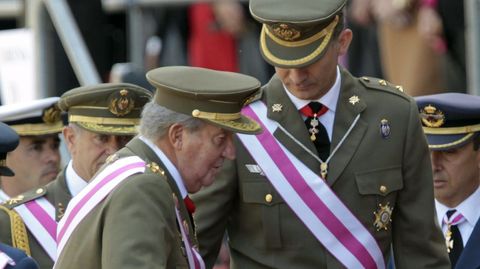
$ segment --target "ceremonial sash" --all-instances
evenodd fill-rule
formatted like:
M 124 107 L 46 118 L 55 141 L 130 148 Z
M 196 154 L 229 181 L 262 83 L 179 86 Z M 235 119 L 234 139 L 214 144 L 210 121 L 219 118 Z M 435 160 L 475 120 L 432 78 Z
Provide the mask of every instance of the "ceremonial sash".
M 175 209 L 177 221 L 180 228 L 181 233 L 182 237 L 182 241 L 183 241 L 185 246 L 186 254 L 190 269 L 205 269 L 205 265 L 203 260 L 197 249 L 195 249 L 192 245 L 188 236 L 187 231 L 188 227 L 184 227 L 183 223 L 184 223 L 179 211 L 177 207 Z
M 146 164 L 142 159 L 137 156 L 123 158 L 118 160 L 108 166 L 103 170 L 76 196 L 70 202 L 64 216 L 60 221 L 58 225 L 57 237 L 58 247 L 57 254 L 60 255 L 72 233 L 79 224 L 92 209 L 97 205 L 121 183 L 130 176 L 137 173 L 144 173 Z M 176 215 L 178 223 L 186 249 L 188 261 L 191 269 L 206 269 L 201 257 L 189 242 L 188 236 L 183 226 L 183 222 L 177 208 Z
M 0 269 L 6 268 L 8 266 L 15 266 L 16 264 L 14 260 L 5 253 L 4 253 L 0 251 Z
M 373 236 L 335 194 L 330 188 L 325 181 L 307 167 L 272 136 L 278 126 L 276 122 L 267 118 L 267 107 L 261 102 L 254 102 L 242 110 L 242 112 L 260 123 L 263 128 L 264 132 L 256 136 L 239 134 L 240 140 L 260 167 L 268 179 L 289 206 L 317 239 L 338 260 L 347 268 L 385 268 L 385 263 L 382 252 Z
M 56 261 L 56 251 L 57 247 L 56 240 L 56 235 L 57 223 L 55 219 L 55 208 L 44 196 L 17 206 L 13 208 L 21 217 L 25 225 L 53 261 Z
M 103 170 L 77 195 L 71 200 L 63 217 L 58 224 L 57 237 L 58 248 L 57 251 L 59 257 L 66 243 L 74 230 L 90 211 L 94 209 L 111 191 L 128 177 L 131 175 L 138 173 L 143 173 L 145 170 L 145 162 L 137 156 L 123 158 L 118 160 L 108 166 Z

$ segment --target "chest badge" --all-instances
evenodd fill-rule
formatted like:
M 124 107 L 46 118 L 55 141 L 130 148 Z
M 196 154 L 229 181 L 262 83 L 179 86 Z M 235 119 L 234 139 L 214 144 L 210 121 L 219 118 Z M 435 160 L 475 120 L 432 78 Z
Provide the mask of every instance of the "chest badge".
M 383 230 L 381 229 L 388 230 L 388 226 L 391 222 L 392 221 L 391 217 L 393 210 L 393 208 L 389 206 L 389 202 L 384 206 L 383 207 L 380 203 L 378 209 L 374 212 L 375 218 L 374 225 L 377 230 L 378 231 Z
M 382 119 L 380 122 L 380 131 L 383 139 L 384 138 L 388 138 L 390 136 L 391 132 L 391 128 L 389 123 L 387 119 Z

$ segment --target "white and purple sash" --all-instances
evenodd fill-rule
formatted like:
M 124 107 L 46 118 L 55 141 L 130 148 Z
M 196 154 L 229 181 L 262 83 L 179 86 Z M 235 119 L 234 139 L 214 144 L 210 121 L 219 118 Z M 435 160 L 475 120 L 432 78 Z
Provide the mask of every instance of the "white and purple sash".
M 335 194 L 323 179 L 308 168 L 272 136 L 277 127 L 277 123 L 267 118 L 267 108 L 263 102 L 255 102 L 241 110 L 244 114 L 259 122 L 265 131 L 257 136 L 237 134 L 241 141 L 283 199 L 302 221 L 317 239 L 334 256 L 347 268 L 363 268 L 372 269 L 377 268 L 382 269 L 386 267 L 382 252 L 373 236 Z
M 32 200 L 18 206 L 14 207 L 14 209 L 21 217 L 26 226 L 49 256 L 54 262 L 57 256 L 56 253 L 57 246 L 56 241 L 56 235 L 57 223 L 55 219 L 55 208 L 45 197 L 41 197 L 34 200 Z
M 77 195 L 71 200 L 67 208 L 64 216 L 60 221 L 58 225 L 57 236 L 58 247 L 57 252 L 59 257 L 72 233 L 79 224 L 85 217 L 92 210 L 122 182 L 132 175 L 138 173 L 145 173 L 146 164 L 142 159 L 137 156 L 123 158 L 118 160 L 108 166 L 103 170 Z M 188 261 L 191 269 L 204 269 L 205 267 L 202 258 L 189 242 L 188 236 L 183 227 L 181 218 L 176 208 L 178 222 L 186 249 Z

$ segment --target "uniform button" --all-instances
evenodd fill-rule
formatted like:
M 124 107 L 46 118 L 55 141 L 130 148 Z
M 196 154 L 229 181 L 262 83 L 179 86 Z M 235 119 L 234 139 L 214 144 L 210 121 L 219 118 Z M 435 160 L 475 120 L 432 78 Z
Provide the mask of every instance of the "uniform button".
M 265 197 L 265 201 L 268 203 L 270 203 L 271 202 L 273 198 L 271 194 L 267 194 Z
M 41 188 L 37 189 L 36 192 L 37 194 L 41 194 L 43 191 L 43 189 Z
M 379 190 L 380 190 L 381 193 L 385 194 L 387 191 L 387 187 L 383 185 L 381 185 Z

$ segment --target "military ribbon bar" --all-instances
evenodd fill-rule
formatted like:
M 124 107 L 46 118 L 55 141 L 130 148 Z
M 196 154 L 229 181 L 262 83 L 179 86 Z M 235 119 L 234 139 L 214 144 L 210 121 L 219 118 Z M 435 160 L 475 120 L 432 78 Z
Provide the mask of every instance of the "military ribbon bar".
M 146 164 L 142 159 L 137 156 L 132 156 L 117 160 L 103 170 L 77 195 L 71 200 L 67 208 L 64 216 L 58 224 L 57 235 L 57 241 L 58 245 L 57 254 L 60 255 L 68 240 L 73 231 L 88 213 L 96 207 L 111 191 L 128 177 L 131 175 L 144 172 Z
M 54 262 L 56 259 L 56 251 L 57 247 L 56 240 L 56 235 L 57 223 L 55 219 L 55 208 L 48 200 L 43 197 L 42 197 L 29 201 L 13 208 L 20 215 L 26 226 L 49 256 Z
M 256 120 L 262 125 L 264 132 L 255 136 L 238 134 L 238 137 L 265 174 L 268 179 L 285 201 L 312 233 L 336 259 L 348 268 L 385 269 L 385 263 L 382 252 L 373 236 L 335 194 L 320 176 L 314 173 L 278 142 L 272 134 L 278 127 L 277 123 L 267 118 L 267 107 L 261 102 L 255 102 L 244 108 L 243 113 Z

